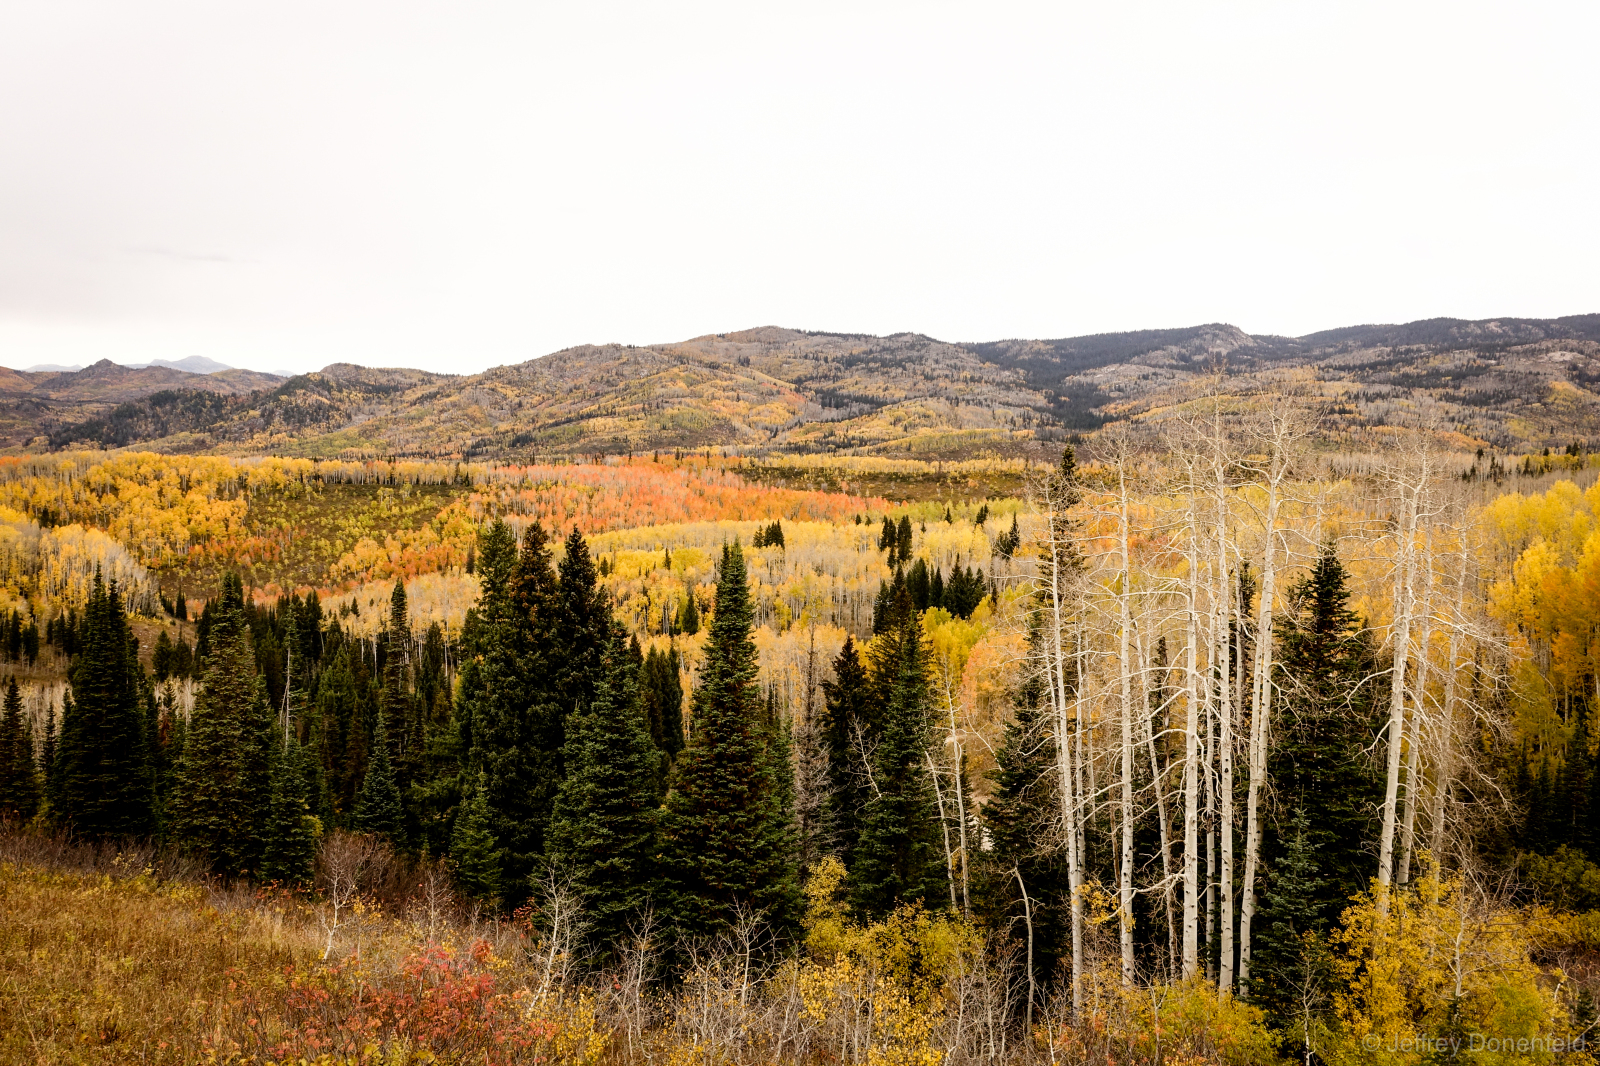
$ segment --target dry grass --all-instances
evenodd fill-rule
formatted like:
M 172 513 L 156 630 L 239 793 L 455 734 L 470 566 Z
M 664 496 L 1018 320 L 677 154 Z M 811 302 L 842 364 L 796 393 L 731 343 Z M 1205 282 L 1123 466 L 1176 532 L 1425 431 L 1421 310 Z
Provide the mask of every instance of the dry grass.
M 378 1062 L 411 1063 L 591 1062 L 606 1046 L 583 996 L 555 994 L 535 1003 L 527 979 L 539 960 L 522 932 L 506 924 L 477 922 L 454 911 L 441 882 L 376 852 L 360 871 L 361 884 L 334 925 L 326 900 L 206 882 L 168 853 L 77 846 L 51 835 L 0 834 L 0 1063 Z M 386 914 L 378 898 L 409 889 L 393 914 Z

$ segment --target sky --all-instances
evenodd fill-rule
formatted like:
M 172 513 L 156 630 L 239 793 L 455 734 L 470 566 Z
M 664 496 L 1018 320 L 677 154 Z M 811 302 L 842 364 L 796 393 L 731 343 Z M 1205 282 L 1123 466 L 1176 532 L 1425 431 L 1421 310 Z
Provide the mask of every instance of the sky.
M 8 0 L 0 8 L 0 366 L 205 357 L 252 369 L 305 371 L 338 361 L 466 373 L 585 343 L 654 343 L 766 325 L 976 341 L 1229 322 L 1254 333 L 1297 334 L 1363 322 L 1600 313 L 1600 63 L 1600 5 L 1589 3 L 931 3 L 418 3 L 395 0 L 235 2 Z

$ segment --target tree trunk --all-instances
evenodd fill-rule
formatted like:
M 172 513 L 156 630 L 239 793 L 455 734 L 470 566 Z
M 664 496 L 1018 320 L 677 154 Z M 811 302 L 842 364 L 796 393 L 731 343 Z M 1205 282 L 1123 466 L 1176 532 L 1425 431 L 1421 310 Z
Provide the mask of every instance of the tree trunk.
M 1410 650 L 1410 632 L 1413 609 L 1412 572 L 1416 530 L 1421 499 L 1428 475 L 1428 457 L 1424 451 L 1413 482 L 1403 468 L 1397 475 L 1401 512 L 1395 525 L 1398 543 L 1393 630 L 1393 662 L 1389 716 L 1387 728 L 1389 745 L 1377 877 L 1380 889 L 1379 912 L 1387 916 L 1388 906 L 1387 890 L 1391 885 L 1394 868 L 1394 851 L 1397 823 L 1397 802 L 1404 744 L 1406 676 Z
M 1263 547 L 1262 576 L 1257 621 L 1250 732 L 1249 782 L 1247 800 L 1246 848 L 1240 914 L 1239 953 L 1239 987 L 1241 995 L 1248 995 L 1252 946 L 1252 924 L 1256 906 L 1256 887 L 1263 831 L 1260 809 L 1261 790 L 1265 782 L 1273 691 L 1271 677 L 1274 647 L 1273 634 L 1275 585 L 1278 565 L 1276 550 L 1281 481 L 1286 477 L 1289 457 L 1286 450 L 1288 427 L 1285 417 L 1274 411 L 1272 444 L 1267 477 L 1268 497 L 1265 520 L 1266 534 Z
M 1121 559 L 1121 586 L 1118 597 L 1119 611 L 1118 661 L 1121 693 L 1121 857 L 1119 879 L 1119 910 L 1122 977 L 1124 985 L 1131 987 L 1134 980 L 1134 920 L 1133 909 L 1134 821 L 1135 817 L 1133 783 L 1134 763 L 1133 693 L 1130 642 L 1132 624 L 1128 500 L 1124 454 L 1119 472 L 1120 507 L 1119 512 L 1119 536 Z

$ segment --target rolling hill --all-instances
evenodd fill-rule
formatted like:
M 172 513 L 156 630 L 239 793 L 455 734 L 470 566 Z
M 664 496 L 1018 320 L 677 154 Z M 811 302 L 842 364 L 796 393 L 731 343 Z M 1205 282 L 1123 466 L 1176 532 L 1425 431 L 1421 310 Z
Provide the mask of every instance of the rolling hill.
M 1390 428 L 1425 428 L 1501 449 L 1547 446 L 1600 437 L 1600 314 L 1553 319 L 1433 320 L 1340 328 L 1296 338 L 1252 335 L 1226 323 L 1060 339 L 954 343 L 908 333 L 880 337 L 767 327 L 649 346 L 585 346 L 463 377 L 341 364 L 286 380 L 243 370 L 197 375 L 169 367 L 126 368 L 103 362 L 74 373 L 32 374 L 0 370 L 0 437 L 12 449 L 142 445 L 164 450 L 328 456 L 415 456 L 507 459 L 718 447 L 757 453 L 848 453 L 927 458 L 1023 455 L 1117 419 L 1153 426 L 1218 392 L 1241 397 L 1293 392 L 1314 405 L 1328 443 L 1347 443 Z

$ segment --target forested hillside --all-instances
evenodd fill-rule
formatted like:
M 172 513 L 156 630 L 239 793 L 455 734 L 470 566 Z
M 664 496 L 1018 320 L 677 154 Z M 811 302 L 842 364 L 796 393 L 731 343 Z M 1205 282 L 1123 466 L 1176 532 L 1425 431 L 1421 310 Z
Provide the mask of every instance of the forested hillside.
M 84 452 L 15 456 L 0 464 L 0 981 L 0 1048 L 18 1061 L 495 1062 L 1138 1062 L 1542 1062 L 1584 1047 L 1600 991 L 1600 756 L 1590 719 L 1600 687 L 1600 464 L 1580 446 L 1510 456 L 1418 432 L 1360 451 L 1327 451 L 1329 410 L 1313 394 L 1241 406 L 1225 394 L 1156 407 L 1039 461 L 734 456 L 670 449 L 584 465 Z M 930 347 L 952 389 L 967 388 L 964 350 Z
M 465 377 L 337 364 L 286 381 L 245 371 L 193 375 L 162 366 L 134 370 L 105 363 L 67 374 L 0 373 L 0 440 L 30 450 L 151 445 L 164 452 L 511 461 L 713 448 L 725 456 L 874 456 L 921 460 L 1045 458 L 1070 437 L 1124 421 L 1150 431 L 1219 393 L 1243 411 L 1285 394 L 1320 404 L 1316 432 L 1323 446 L 1363 449 L 1397 429 L 1430 433 L 1446 446 L 1516 451 L 1561 446 L 1600 435 L 1600 315 L 1554 319 L 1430 320 L 1401 325 L 1348 327 L 1297 338 L 1254 336 L 1225 323 L 1064 339 L 953 343 L 908 333 L 882 337 L 762 328 L 648 346 L 586 345 Z

